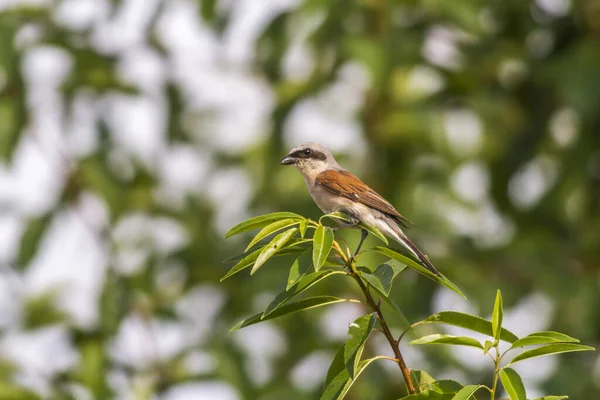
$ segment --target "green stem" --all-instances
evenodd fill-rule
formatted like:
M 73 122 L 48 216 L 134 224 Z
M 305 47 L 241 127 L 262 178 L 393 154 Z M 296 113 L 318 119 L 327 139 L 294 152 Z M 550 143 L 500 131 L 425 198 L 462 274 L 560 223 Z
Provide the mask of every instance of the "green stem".
M 501 358 L 500 353 L 499 355 L 498 345 L 496 345 L 495 348 L 496 354 L 496 358 L 494 361 L 495 366 L 494 367 L 493 383 L 490 400 L 494 400 L 495 398 L 497 386 L 498 377 L 499 373 L 499 369 Z

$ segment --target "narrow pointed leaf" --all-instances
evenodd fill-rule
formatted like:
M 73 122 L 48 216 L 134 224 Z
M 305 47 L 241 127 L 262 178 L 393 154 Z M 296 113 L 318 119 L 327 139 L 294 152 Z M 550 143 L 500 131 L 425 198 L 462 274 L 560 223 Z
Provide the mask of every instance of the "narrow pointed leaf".
M 264 227 L 275 221 L 286 219 L 294 219 L 301 220 L 305 218 L 297 214 L 289 212 L 276 212 L 268 214 L 255 217 L 245 221 L 236 225 L 227 232 L 225 236 L 227 238 L 237 234 Z
M 302 293 L 319 282 L 333 275 L 340 274 L 345 274 L 345 272 L 332 270 L 326 270 L 312 273 L 306 276 L 296 285 L 290 290 L 281 292 L 269 305 L 263 314 L 263 319 L 271 313 L 275 311 L 288 301 Z
M 481 333 L 488 336 L 493 337 L 492 323 L 480 317 L 453 311 L 446 311 L 434 314 L 427 318 L 424 322 L 433 323 L 443 323 L 464 328 L 473 331 Z M 512 343 L 518 340 L 518 337 L 513 333 L 504 328 L 501 329 L 500 339 L 507 342 Z
M 296 219 L 283 219 L 285 220 L 280 220 L 272 223 L 263 228 L 251 241 L 248 245 L 245 251 L 247 251 L 263 239 L 274 233 L 286 228 L 296 225 L 301 222 Z
M 315 231 L 313 239 L 313 264 L 316 272 L 318 271 L 325 262 L 331 250 L 333 244 L 334 238 L 334 233 L 330 228 L 320 225 Z
M 495 340 L 499 340 L 500 338 L 502 324 L 503 318 L 503 309 L 502 298 L 500 290 L 497 290 L 497 294 L 492 315 L 492 324 L 493 336 Z
M 526 396 L 526 392 L 521 378 L 517 372 L 510 368 L 505 368 L 500 371 L 500 378 L 505 390 L 509 396 L 511 400 L 527 400 Z
M 361 303 L 357 300 L 347 299 L 343 299 L 331 296 L 316 296 L 318 297 L 307 298 L 291 304 L 287 304 L 274 311 L 264 318 L 262 318 L 263 314 L 262 312 L 254 315 L 240 322 L 230 329 L 231 332 L 235 331 L 254 324 L 264 321 L 300 311 L 306 310 L 326 305 L 347 302 L 352 302 Z
M 252 275 L 268 260 L 276 253 L 283 248 L 288 241 L 297 233 L 298 229 L 296 228 L 292 228 L 288 230 L 277 235 L 268 245 L 264 246 L 255 263 L 251 270 L 250 274 Z
M 365 280 L 367 282 L 368 286 L 372 288 L 380 297 L 394 312 L 400 319 L 404 326 L 410 327 L 410 323 L 405 316 L 399 307 L 392 299 L 370 283 L 369 281 Z M 365 274 L 361 274 L 362 277 Z
M 325 389 L 333 380 L 337 376 L 343 371 L 345 371 L 344 353 L 345 347 L 345 343 L 336 353 L 333 360 L 328 369 L 324 385 Z
M 360 375 L 373 361 L 384 358 L 382 355 L 361 361 L 358 365 L 354 379 L 351 378 L 347 370 L 343 369 L 338 375 L 329 382 L 320 400 L 342 400 L 346 395 L 356 380 Z
M 513 343 L 509 350 L 525 346 L 546 344 L 555 343 L 579 343 L 579 340 L 558 332 L 544 331 L 540 332 L 533 333 L 522 338 Z
M 487 354 L 491 348 L 492 348 L 493 344 L 491 341 L 487 340 L 486 340 L 484 344 L 484 354 Z
M 452 397 L 452 400 L 468 400 L 472 399 L 475 393 L 480 389 L 486 387 L 483 385 L 469 385 L 464 387 L 459 391 Z
M 304 249 L 301 245 L 308 243 L 312 243 L 312 239 L 292 239 L 286 244 L 285 249 L 278 252 L 277 255 L 285 255 L 298 254 L 303 252 L 305 248 Z M 249 254 L 245 252 L 244 253 L 238 254 L 227 259 L 223 261 L 225 263 L 238 262 L 244 258 Z
M 355 377 L 357 365 L 360 360 L 364 346 L 375 324 L 377 317 L 375 312 L 358 318 L 349 326 L 349 338 L 346 343 L 344 349 L 344 358 L 345 366 L 351 378 Z
M 417 339 L 410 342 L 409 345 L 437 344 L 442 344 L 457 345 L 475 347 L 483 350 L 483 345 L 475 339 L 469 337 L 455 336 L 443 334 L 432 334 Z
M 309 219 L 304 219 L 300 221 L 299 228 L 300 234 L 303 239 L 305 236 L 306 231 L 308 227 Z
M 405 265 L 451 290 L 458 294 L 464 298 L 466 297 L 457 286 L 452 283 L 446 276 L 440 277 L 434 274 L 415 260 L 398 252 L 385 247 L 377 246 L 371 250 L 404 263 Z
M 534 349 L 526 351 L 518 355 L 512 359 L 508 365 L 514 364 L 517 362 L 537 357 L 553 354 L 565 353 L 570 352 L 589 351 L 593 351 L 596 349 L 593 347 L 578 344 L 568 343 L 559 343 L 557 344 L 551 344 Z
M 301 279 L 306 275 L 312 266 L 312 249 L 308 248 L 295 260 L 290 269 L 290 270 L 286 287 L 286 290 L 288 290 L 296 284 Z
M 391 290 L 392 284 L 394 279 L 403 269 L 395 269 L 392 265 L 386 264 L 380 264 L 373 273 L 363 273 L 362 275 L 372 286 L 377 288 L 378 291 L 385 294 L 385 296 L 388 296 Z

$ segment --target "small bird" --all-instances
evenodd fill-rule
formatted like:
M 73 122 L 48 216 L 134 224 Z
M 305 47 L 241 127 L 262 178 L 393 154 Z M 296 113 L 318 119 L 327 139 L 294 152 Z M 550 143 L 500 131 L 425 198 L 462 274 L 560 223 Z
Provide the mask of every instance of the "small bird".
M 377 228 L 387 236 L 392 238 L 404 246 L 420 260 L 424 266 L 438 276 L 442 276 L 429 260 L 406 236 L 400 227 L 407 228 L 410 222 L 397 211 L 389 202 L 354 175 L 343 168 L 326 148 L 316 143 L 309 142 L 295 147 L 281 161 L 281 165 L 294 165 L 302 174 L 310 194 L 317 205 L 324 213 L 342 212 L 348 216 L 350 222 L 339 227 L 354 227 L 361 222 L 367 226 Z M 358 253 L 368 232 L 363 229 L 361 239 L 354 255 Z

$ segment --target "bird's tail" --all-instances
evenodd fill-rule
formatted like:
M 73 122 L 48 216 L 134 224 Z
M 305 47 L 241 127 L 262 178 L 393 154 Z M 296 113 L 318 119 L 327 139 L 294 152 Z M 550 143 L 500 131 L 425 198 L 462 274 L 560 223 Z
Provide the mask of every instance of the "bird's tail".
M 441 273 L 437 270 L 425 255 L 418 249 L 416 245 L 407 238 L 402 231 L 396 224 L 392 222 L 391 224 L 387 224 L 391 229 L 391 236 L 397 241 L 413 253 L 422 263 L 426 268 L 437 276 L 442 277 Z

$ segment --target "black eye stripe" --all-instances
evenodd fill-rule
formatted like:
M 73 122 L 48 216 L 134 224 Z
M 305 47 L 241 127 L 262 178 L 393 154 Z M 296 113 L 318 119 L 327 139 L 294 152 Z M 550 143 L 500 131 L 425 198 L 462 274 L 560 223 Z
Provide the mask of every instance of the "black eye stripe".
M 302 149 L 296 151 L 289 155 L 295 158 L 304 159 L 314 159 L 323 161 L 326 160 L 326 155 L 323 153 L 315 150 L 311 150 L 309 154 L 306 154 L 304 151 L 308 149 Z

